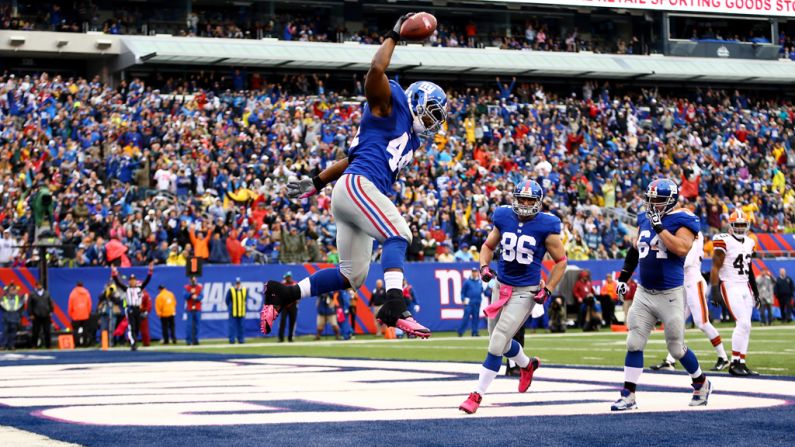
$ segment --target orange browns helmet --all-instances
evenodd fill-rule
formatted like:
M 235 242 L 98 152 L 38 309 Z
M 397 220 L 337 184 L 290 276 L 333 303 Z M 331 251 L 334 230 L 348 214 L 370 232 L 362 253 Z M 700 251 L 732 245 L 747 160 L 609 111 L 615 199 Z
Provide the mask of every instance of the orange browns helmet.
M 742 236 L 746 235 L 750 225 L 750 223 L 745 213 L 738 207 L 729 216 L 729 232 L 734 235 L 738 236 Z

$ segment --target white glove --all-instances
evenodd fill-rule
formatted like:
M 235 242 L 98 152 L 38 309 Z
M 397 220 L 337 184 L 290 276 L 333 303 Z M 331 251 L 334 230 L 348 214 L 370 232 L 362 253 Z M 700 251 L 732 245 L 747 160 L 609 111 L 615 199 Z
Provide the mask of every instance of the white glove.
M 463 301 L 464 305 L 468 305 L 470 303 L 470 299 L 468 298 L 464 298 Z
M 624 299 L 624 295 L 629 291 L 629 289 L 628 285 L 624 282 L 619 282 L 616 289 L 618 296 L 619 299 L 622 300 Z
M 286 186 L 287 190 L 287 196 L 292 199 L 301 198 L 305 198 L 315 194 L 317 192 L 314 186 L 312 179 L 304 175 L 301 179 L 288 182 Z

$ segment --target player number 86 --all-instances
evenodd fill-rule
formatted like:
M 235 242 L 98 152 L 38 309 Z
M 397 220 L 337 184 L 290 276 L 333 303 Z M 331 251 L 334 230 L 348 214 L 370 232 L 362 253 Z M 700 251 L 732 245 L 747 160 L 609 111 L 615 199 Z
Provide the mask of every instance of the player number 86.
M 502 249 L 502 257 L 504 261 L 509 262 L 515 261 L 521 264 L 531 264 L 533 261 L 533 256 L 534 252 L 532 248 L 536 246 L 536 241 L 533 236 L 525 235 L 518 236 L 514 233 L 507 232 L 502 235 L 501 245 Z

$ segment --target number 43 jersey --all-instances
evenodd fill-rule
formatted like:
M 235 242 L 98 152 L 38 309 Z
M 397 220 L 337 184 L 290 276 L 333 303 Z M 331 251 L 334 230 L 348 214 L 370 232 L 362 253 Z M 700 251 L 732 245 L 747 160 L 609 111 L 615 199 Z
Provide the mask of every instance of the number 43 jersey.
M 541 279 L 541 263 L 546 253 L 545 241 L 548 235 L 561 233 L 561 222 L 559 218 L 549 213 L 538 213 L 530 220 L 522 221 L 510 206 L 500 206 L 493 212 L 492 221 L 501 234 L 501 252 L 497 266 L 497 277 L 500 283 L 516 287 L 537 286 Z
M 752 256 L 755 246 L 755 241 L 749 237 L 737 238 L 729 234 L 724 233 L 713 236 L 713 242 L 714 250 L 723 250 L 725 253 L 725 260 L 719 271 L 719 277 L 721 281 L 729 283 L 748 283 L 751 268 Z
M 413 119 L 410 112 L 407 98 L 404 91 L 397 82 L 390 80 L 391 100 L 392 106 L 391 115 L 387 117 L 378 117 L 372 114 L 369 104 L 365 105 L 359 129 L 351 144 L 348 155 L 350 164 L 344 173 L 350 174 L 361 175 L 369 180 L 385 195 L 390 195 L 398 173 L 403 167 L 412 161 L 414 151 L 420 146 L 420 139 L 413 130 Z
M 639 255 L 639 263 L 640 285 L 646 289 L 657 290 L 666 290 L 682 286 L 684 282 L 684 269 L 685 257 L 680 257 L 668 251 L 659 235 L 655 233 L 646 213 L 642 212 L 637 215 L 638 232 L 637 248 Z M 681 209 L 665 215 L 662 219 L 663 227 L 674 235 L 681 227 L 688 228 L 696 237 L 700 230 L 700 224 L 698 218 L 689 211 Z

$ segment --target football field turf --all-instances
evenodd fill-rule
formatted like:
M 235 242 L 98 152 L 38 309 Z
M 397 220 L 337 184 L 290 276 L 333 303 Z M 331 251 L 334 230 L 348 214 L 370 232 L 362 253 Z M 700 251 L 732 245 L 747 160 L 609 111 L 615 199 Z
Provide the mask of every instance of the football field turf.
M 326 336 L 319 342 L 309 337 L 298 337 L 294 343 L 278 343 L 274 338 L 258 339 L 249 339 L 245 345 L 230 345 L 224 341 L 212 340 L 199 346 L 179 347 L 175 350 L 189 349 L 194 352 L 234 354 L 254 354 L 274 356 L 302 356 L 319 357 L 472 362 L 481 362 L 485 356 L 488 340 L 485 329 L 481 337 L 459 336 L 453 332 L 435 333 L 429 340 L 384 340 L 368 335 L 345 341 L 334 341 L 333 336 Z M 626 333 L 609 332 L 585 333 L 575 330 L 562 334 L 551 334 L 540 331 L 534 335 L 529 328 L 526 332 L 525 350 L 528 354 L 540 357 L 543 363 L 562 365 L 577 365 L 619 367 L 624 365 Z M 766 327 L 755 326 L 752 331 L 747 363 L 755 370 L 766 375 L 795 375 L 795 325 Z M 687 345 L 694 350 L 705 370 L 711 368 L 716 359 L 716 354 L 710 343 L 698 329 L 689 329 L 686 334 Z M 661 361 L 667 355 L 663 331 L 654 331 L 644 352 L 646 368 Z M 719 329 L 726 349 L 730 356 L 732 325 L 722 325 Z

